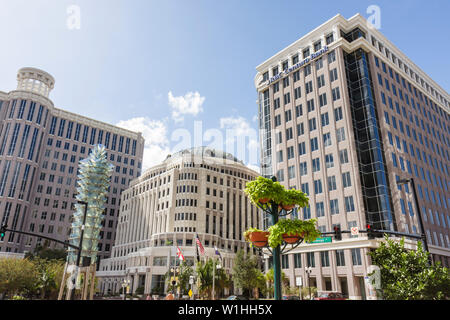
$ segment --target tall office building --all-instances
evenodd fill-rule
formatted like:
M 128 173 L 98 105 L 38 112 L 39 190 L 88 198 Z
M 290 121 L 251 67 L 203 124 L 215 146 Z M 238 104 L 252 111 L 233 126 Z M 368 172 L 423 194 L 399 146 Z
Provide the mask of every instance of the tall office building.
M 367 222 L 377 229 L 419 234 L 418 210 L 415 206 L 411 185 L 397 185 L 399 179 L 414 178 L 428 243 L 433 259 L 449 266 L 450 195 L 449 191 L 450 95 L 360 15 L 347 19 L 338 14 L 258 66 L 255 81 L 259 99 L 259 114 L 261 134 L 261 155 L 262 173 L 268 176 L 275 175 L 283 185 L 303 190 L 310 196 L 310 206 L 297 213 L 300 219 L 317 218 L 321 232 L 331 232 L 335 225 L 346 231 L 356 227 L 365 231 Z M 368 239 L 365 234 L 354 235 L 344 234 L 341 240 L 330 243 L 302 245 L 282 258 L 282 267 L 294 286 L 298 277 L 302 278 L 303 284 L 317 287 L 319 291 L 340 291 L 354 299 L 364 299 L 375 296 L 364 280 L 371 262 L 366 252 L 376 247 L 378 239 Z M 305 269 L 312 266 L 309 283 Z M 414 241 L 409 241 L 410 246 L 414 247 Z
M 109 257 L 114 240 L 120 205 L 120 193 L 128 187 L 130 181 L 140 175 L 141 170 L 144 140 L 140 134 L 56 108 L 48 96 L 54 86 L 55 80 L 49 73 L 33 68 L 23 68 L 17 73 L 18 84 L 17 89 L 8 93 L 0 92 L 0 202 L 1 222 L 12 229 L 40 234 L 63 241 L 67 240 L 69 236 L 76 195 L 78 165 L 80 160 L 87 157 L 93 145 L 102 144 L 106 146 L 109 160 L 115 167 L 107 199 L 104 223 L 99 246 L 99 258 Z M 37 245 L 47 245 L 52 248 L 62 246 L 39 238 L 10 233 L 0 240 L 0 248 L 1 252 L 21 253 L 34 250 Z
M 143 287 L 145 293 L 162 292 L 166 286 L 164 275 L 179 262 L 175 252 L 179 246 L 187 264 L 193 265 L 196 258 L 196 233 L 204 248 L 206 255 L 200 255 L 203 261 L 207 257 L 220 259 L 214 250 L 215 245 L 220 252 L 222 266 L 226 272 L 231 273 L 235 254 L 240 248 L 246 251 L 250 249 L 243 236 L 243 232 L 249 228 L 262 225 L 258 209 L 250 203 L 243 191 L 247 182 L 257 177 L 258 173 L 250 169 L 230 154 L 204 147 L 198 147 L 181 151 L 168 157 L 164 162 L 145 171 L 142 176 L 132 181 L 129 188 L 122 193 L 120 214 L 116 242 L 112 250 L 112 257 L 102 261 L 97 275 L 100 279 L 99 286 L 102 293 L 118 293 L 124 280 L 130 281 L 130 292 L 135 292 L 137 288 Z

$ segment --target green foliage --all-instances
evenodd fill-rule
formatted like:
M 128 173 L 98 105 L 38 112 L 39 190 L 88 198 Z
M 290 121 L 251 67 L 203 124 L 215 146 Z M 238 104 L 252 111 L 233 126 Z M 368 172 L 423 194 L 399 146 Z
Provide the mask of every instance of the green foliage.
M 206 262 L 200 261 L 197 265 L 197 272 L 198 282 L 199 286 L 198 287 L 200 295 L 209 298 L 212 296 L 213 272 L 213 267 L 219 263 L 210 258 Z M 215 296 L 225 288 L 230 286 L 230 280 L 228 276 L 225 272 L 223 268 L 217 269 L 217 267 L 214 273 L 215 277 Z
M 56 299 L 64 270 L 64 262 L 59 260 L 49 260 L 36 257 L 32 259 L 24 259 L 4 258 L 0 259 L 0 292 L 7 294 L 12 294 L 31 297 L 39 294 L 41 298 Z
M 302 287 L 301 290 L 301 295 L 303 298 L 304 300 L 307 296 L 307 299 L 311 299 L 310 295 L 310 291 L 312 297 L 317 296 L 317 288 L 315 287 Z
M 262 205 L 267 208 L 268 204 L 261 204 L 260 201 L 262 199 L 268 199 L 270 202 L 281 205 L 290 205 L 303 207 L 307 206 L 309 200 L 306 194 L 299 190 L 292 189 L 286 190 L 283 185 L 278 182 L 274 182 L 270 179 L 259 176 L 256 180 L 248 182 L 244 191 L 249 197 L 252 202 L 257 205 Z
M 38 282 L 38 274 L 33 263 L 29 260 L 25 259 L 7 258 L 0 258 L 0 292 L 7 294 L 27 295 L 30 293 L 35 291 L 37 280 Z
M 316 219 L 305 220 L 305 221 L 297 219 L 292 220 L 290 219 L 280 219 L 276 224 L 272 226 L 268 229 L 270 233 L 268 239 L 268 243 L 270 247 L 274 248 L 283 243 L 282 234 L 294 235 L 301 235 L 305 241 L 311 242 L 318 238 L 321 234 L 316 228 Z
M 399 242 L 392 240 L 386 234 L 385 238 L 386 242 L 381 243 L 378 249 L 368 253 L 372 259 L 372 263 L 376 265 L 380 268 L 381 276 L 381 294 L 384 299 L 391 300 L 431 300 L 448 299 L 450 296 L 450 277 L 449 268 L 441 267 L 439 262 L 434 265 L 428 265 L 428 253 L 423 250 L 421 242 L 417 242 L 417 250 L 407 250 L 404 246 L 404 238 Z
M 144 290 L 145 290 L 144 286 L 139 286 L 141 287 L 136 288 L 135 293 L 137 295 L 142 295 L 144 294 Z
M 290 190 L 285 190 L 284 193 L 283 197 L 281 200 L 281 204 L 284 205 L 297 205 L 300 207 L 304 207 L 308 206 L 309 199 L 307 195 L 301 191 L 300 190 L 292 189 L 288 189 Z
M 41 246 L 37 246 L 34 251 L 34 254 L 29 252 L 24 256 L 27 258 L 32 259 L 36 257 L 38 258 L 50 260 L 57 260 L 66 261 L 67 253 L 65 249 L 53 249 L 46 247 Z
M 236 255 L 232 272 L 232 278 L 234 283 L 236 287 L 241 288 L 244 292 L 248 293 L 252 292 L 254 288 L 258 288 L 264 291 L 265 289 L 265 284 L 264 277 L 258 265 L 258 261 L 257 257 L 252 254 L 245 254 L 243 250 L 239 250 Z
M 276 203 L 280 203 L 284 195 L 284 188 L 279 182 L 275 182 L 270 179 L 259 176 L 256 180 L 247 182 L 244 192 L 249 196 L 251 201 L 255 204 L 260 204 L 259 199 L 268 199 Z
M 269 293 L 269 297 L 273 297 L 274 293 L 274 269 L 272 268 L 270 268 L 266 273 L 264 277 L 268 284 L 267 291 L 265 292 Z M 287 288 L 289 284 L 289 280 L 285 273 L 282 270 L 281 273 L 281 278 L 282 286 L 282 290 L 286 290 L 286 286 Z
M 183 261 L 177 268 L 178 268 L 178 272 L 176 274 L 177 279 L 178 277 L 177 283 L 173 286 L 171 282 L 174 275 L 170 270 L 166 272 L 165 277 L 166 281 L 168 284 L 168 291 L 176 292 L 179 288 L 181 294 L 187 294 L 190 288 L 189 279 L 194 273 L 194 271 L 192 267 L 188 265 Z
M 180 289 L 181 294 L 187 294 L 190 288 L 190 286 L 189 282 L 190 276 L 194 276 L 194 271 L 192 267 L 188 265 L 184 262 L 182 262 L 180 266 L 180 271 L 178 275 L 178 286 Z

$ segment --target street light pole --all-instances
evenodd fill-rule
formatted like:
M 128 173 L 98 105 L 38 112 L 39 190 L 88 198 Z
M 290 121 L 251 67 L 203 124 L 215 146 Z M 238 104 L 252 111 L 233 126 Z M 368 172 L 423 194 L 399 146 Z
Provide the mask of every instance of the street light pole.
M 215 300 L 215 268 L 216 266 L 215 259 L 213 259 L 213 276 L 212 291 L 212 300 Z
M 310 278 L 310 274 L 312 271 L 312 267 L 310 266 L 308 267 L 306 267 L 305 270 L 307 274 L 308 282 L 309 296 L 310 301 L 311 299 L 311 289 Z
M 81 228 L 80 238 L 79 245 L 79 249 L 77 254 L 76 267 L 77 276 L 75 277 L 73 281 L 73 282 L 75 286 L 76 279 L 78 276 L 78 269 L 80 264 L 81 258 L 82 248 L 82 244 L 84 235 L 84 231 L 87 215 L 88 203 L 84 201 L 78 201 L 79 204 L 84 205 L 84 209 L 83 222 Z M 75 294 L 75 287 L 71 292 L 71 300 L 74 300 Z

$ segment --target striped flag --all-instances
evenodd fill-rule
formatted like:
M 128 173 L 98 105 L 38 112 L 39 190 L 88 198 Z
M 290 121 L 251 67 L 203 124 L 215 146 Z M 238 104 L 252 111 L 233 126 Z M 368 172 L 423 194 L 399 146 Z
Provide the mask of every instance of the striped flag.
M 196 242 L 199 248 L 200 248 L 200 252 L 203 256 L 205 253 L 205 251 L 203 246 L 202 245 L 198 236 L 198 234 L 196 234 Z
M 180 260 L 185 261 L 185 259 L 179 247 L 177 245 L 177 255 Z

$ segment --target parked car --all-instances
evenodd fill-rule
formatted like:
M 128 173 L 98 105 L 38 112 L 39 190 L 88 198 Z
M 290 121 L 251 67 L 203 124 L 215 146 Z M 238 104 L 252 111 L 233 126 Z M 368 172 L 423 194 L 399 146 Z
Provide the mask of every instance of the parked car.
M 348 300 L 339 292 L 320 292 L 322 293 L 318 293 L 318 296 L 313 300 Z
M 300 300 L 300 297 L 295 295 L 284 295 L 282 298 L 282 300 Z
M 227 297 L 226 300 L 248 300 L 243 296 L 237 295 L 234 295 Z

